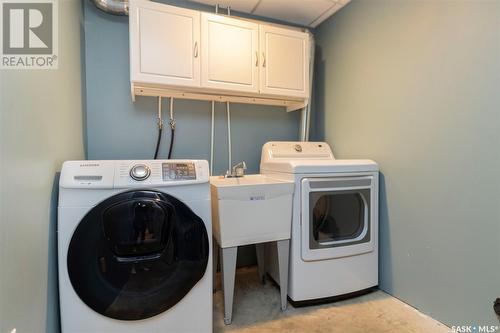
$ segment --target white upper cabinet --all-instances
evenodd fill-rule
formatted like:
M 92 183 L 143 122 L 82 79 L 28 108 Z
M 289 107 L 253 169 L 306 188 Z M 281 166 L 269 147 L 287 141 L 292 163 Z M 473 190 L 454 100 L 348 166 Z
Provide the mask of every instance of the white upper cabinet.
M 199 99 L 285 106 L 289 111 L 301 108 L 309 102 L 309 43 L 310 34 L 298 28 L 289 27 L 186 9 L 148 0 L 129 0 L 130 58 L 131 93 L 133 99 L 138 95 Z
M 260 25 L 260 44 L 261 60 L 260 83 L 260 93 L 265 94 L 299 97 L 305 98 L 309 97 L 309 38 L 308 34 L 304 32 L 267 25 Z
M 135 0 L 130 2 L 130 47 L 131 81 L 137 82 L 181 86 L 200 86 L 200 12 L 143 0 Z
M 201 13 L 202 49 L 201 86 L 205 87 L 233 91 L 258 93 L 259 89 L 258 37 L 259 25 L 255 23 L 223 16 L 205 13 Z

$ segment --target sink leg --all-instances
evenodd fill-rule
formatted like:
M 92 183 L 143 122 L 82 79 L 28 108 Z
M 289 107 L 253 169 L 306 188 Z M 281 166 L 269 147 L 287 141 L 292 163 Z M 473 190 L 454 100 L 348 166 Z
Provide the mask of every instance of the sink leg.
M 237 247 L 229 247 L 227 248 L 222 248 L 221 268 L 222 284 L 224 299 L 224 323 L 227 325 L 231 324 L 232 318 L 233 299 L 234 291 L 235 273 L 236 267 L 237 251 Z
M 288 276 L 290 240 L 286 239 L 287 240 L 281 240 L 276 242 L 277 246 L 279 270 L 279 277 L 281 300 L 281 307 L 282 311 L 285 311 L 287 307 Z
M 217 281 L 216 276 L 217 278 L 217 270 L 219 258 L 219 251 L 220 249 L 214 238 L 212 238 L 212 247 L 213 267 L 213 289 L 214 293 L 216 291 Z
M 263 285 L 265 282 L 265 253 L 264 251 L 265 247 L 265 243 L 258 243 L 260 244 L 255 244 L 257 261 L 258 267 L 259 280 Z

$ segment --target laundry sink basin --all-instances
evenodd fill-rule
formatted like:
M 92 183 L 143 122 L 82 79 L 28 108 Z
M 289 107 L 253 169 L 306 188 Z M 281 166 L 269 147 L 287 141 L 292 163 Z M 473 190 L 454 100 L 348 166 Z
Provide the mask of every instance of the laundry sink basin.
M 212 204 L 212 214 L 213 234 L 218 244 L 223 248 L 286 239 L 290 238 L 291 227 L 292 201 L 294 186 L 293 182 L 276 179 L 265 175 L 255 174 L 236 178 L 210 177 Z

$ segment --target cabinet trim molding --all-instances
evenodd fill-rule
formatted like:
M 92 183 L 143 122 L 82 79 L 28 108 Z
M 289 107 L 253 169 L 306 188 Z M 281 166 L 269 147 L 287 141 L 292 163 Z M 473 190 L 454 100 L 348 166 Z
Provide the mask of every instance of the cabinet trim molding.
M 135 85 L 131 85 L 132 100 L 135 101 L 135 96 L 165 97 L 167 98 L 184 99 L 208 101 L 221 102 L 227 102 L 247 104 L 263 105 L 278 106 L 285 107 L 288 112 L 302 109 L 308 105 L 309 99 L 297 100 L 278 99 L 246 96 L 230 95 L 206 93 L 202 92 L 187 91 L 142 85 Z

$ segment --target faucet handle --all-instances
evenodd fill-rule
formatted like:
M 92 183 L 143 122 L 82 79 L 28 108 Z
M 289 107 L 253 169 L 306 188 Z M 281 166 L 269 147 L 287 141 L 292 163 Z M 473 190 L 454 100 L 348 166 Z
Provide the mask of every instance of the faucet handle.
M 244 170 L 248 169 L 247 168 L 245 161 L 244 161 L 237 163 L 232 169 L 232 173 L 233 177 L 243 177 L 244 175 Z

